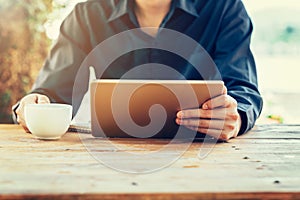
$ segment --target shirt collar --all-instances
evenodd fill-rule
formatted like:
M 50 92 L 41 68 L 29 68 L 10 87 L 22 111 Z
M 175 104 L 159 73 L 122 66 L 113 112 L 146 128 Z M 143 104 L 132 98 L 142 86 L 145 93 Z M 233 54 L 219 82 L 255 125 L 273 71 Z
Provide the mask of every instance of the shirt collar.
M 134 4 L 134 0 L 119 0 L 116 4 L 114 9 L 108 20 L 108 22 L 112 21 L 126 14 L 133 13 Z M 198 17 L 198 14 L 195 7 L 194 2 L 196 0 L 173 0 L 173 2 L 172 2 L 175 8 L 178 8 L 196 17 Z
M 173 0 L 174 4 L 175 4 L 175 8 L 178 8 L 196 17 L 198 17 L 199 16 L 197 11 L 195 7 L 195 1 L 198 1 L 196 0 Z

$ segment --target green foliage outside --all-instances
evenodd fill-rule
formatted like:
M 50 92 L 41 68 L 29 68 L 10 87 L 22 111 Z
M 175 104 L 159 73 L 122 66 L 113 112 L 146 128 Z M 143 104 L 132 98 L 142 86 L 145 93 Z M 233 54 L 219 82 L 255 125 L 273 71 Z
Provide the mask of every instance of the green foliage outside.
M 11 122 L 11 106 L 21 97 L 27 93 L 30 89 L 34 79 L 43 63 L 48 51 L 50 41 L 46 36 L 44 30 L 42 29 L 42 25 L 47 19 L 47 15 L 51 12 L 53 7 L 50 0 L 0 0 L 0 36 L 1 40 L 0 45 L 0 81 L 0 123 L 7 123 Z
M 271 55 L 278 56 L 287 55 L 300 55 L 300 9 L 291 7 L 290 9 L 275 8 L 267 10 L 263 10 L 253 14 L 254 29 L 253 46 L 257 49 L 259 49 L 259 53 Z

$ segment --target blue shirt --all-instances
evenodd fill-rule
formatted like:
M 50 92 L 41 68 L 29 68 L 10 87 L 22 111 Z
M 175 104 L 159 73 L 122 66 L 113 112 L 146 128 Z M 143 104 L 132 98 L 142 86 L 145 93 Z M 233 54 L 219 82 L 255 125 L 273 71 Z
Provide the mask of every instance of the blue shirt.
M 240 133 L 244 133 L 252 128 L 262 109 L 262 99 L 258 90 L 256 67 L 250 48 L 250 43 L 253 26 L 241 0 L 173 0 L 171 6 L 160 27 L 177 31 L 186 35 L 199 43 L 208 53 L 215 63 L 228 90 L 228 94 L 238 101 L 238 110 L 242 119 L 242 125 Z M 59 37 L 43 67 L 33 88 L 32 92 L 40 93 L 49 96 L 52 102 L 72 103 L 76 110 L 78 102 L 72 102 L 72 95 L 75 77 L 82 62 L 95 47 L 107 39 L 119 33 L 140 27 L 133 9 L 134 5 L 134 0 L 91 0 L 86 2 L 77 4 L 75 8 L 62 24 Z M 149 48 L 127 53 L 119 57 L 106 69 L 100 78 L 119 78 L 136 66 L 151 63 L 159 63 L 174 68 L 188 79 L 204 79 L 201 75 L 184 59 L 169 52 L 157 49 Z M 139 36 L 144 40 L 154 41 L 162 34 L 162 30 L 154 38 L 146 34 Z

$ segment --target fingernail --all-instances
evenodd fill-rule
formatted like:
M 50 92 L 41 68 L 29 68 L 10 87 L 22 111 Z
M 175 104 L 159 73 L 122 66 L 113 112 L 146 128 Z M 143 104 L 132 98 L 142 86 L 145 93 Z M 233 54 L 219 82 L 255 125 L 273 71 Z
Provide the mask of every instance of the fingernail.
M 38 103 L 41 104 L 46 104 L 48 102 L 44 100 L 39 100 Z
M 206 104 L 205 104 L 201 107 L 206 110 L 208 109 L 208 105 Z
M 177 113 L 177 117 L 179 118 L 183 118 L 183 112 L 181 111 Z

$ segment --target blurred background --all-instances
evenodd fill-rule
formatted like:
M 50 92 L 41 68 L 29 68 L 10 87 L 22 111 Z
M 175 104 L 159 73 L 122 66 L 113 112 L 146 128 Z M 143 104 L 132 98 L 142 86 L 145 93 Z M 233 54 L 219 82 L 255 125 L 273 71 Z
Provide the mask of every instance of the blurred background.
M 247 10 L 254 24 L 254 31 L 252 39 L 252 49 L 256 60 L 259 79 L 259 84 L 265 103 L 263 112 L 258 123 L 300 123 L 300 107 L 298 103 L 300 98 L 300 5 L 297 0 L 273 0 L 273 2 L 257 0 L 243 0 Z M 70 12 L 76 3 L 86 1 L 84 0 L 0 0 L 0 123 L 12 123 L 11 114 L 11 106 L 29 91 L 36 77 L 39 70 L 42 66 L 52 44 L 58 36 L 59 27 L 62 21 Z

